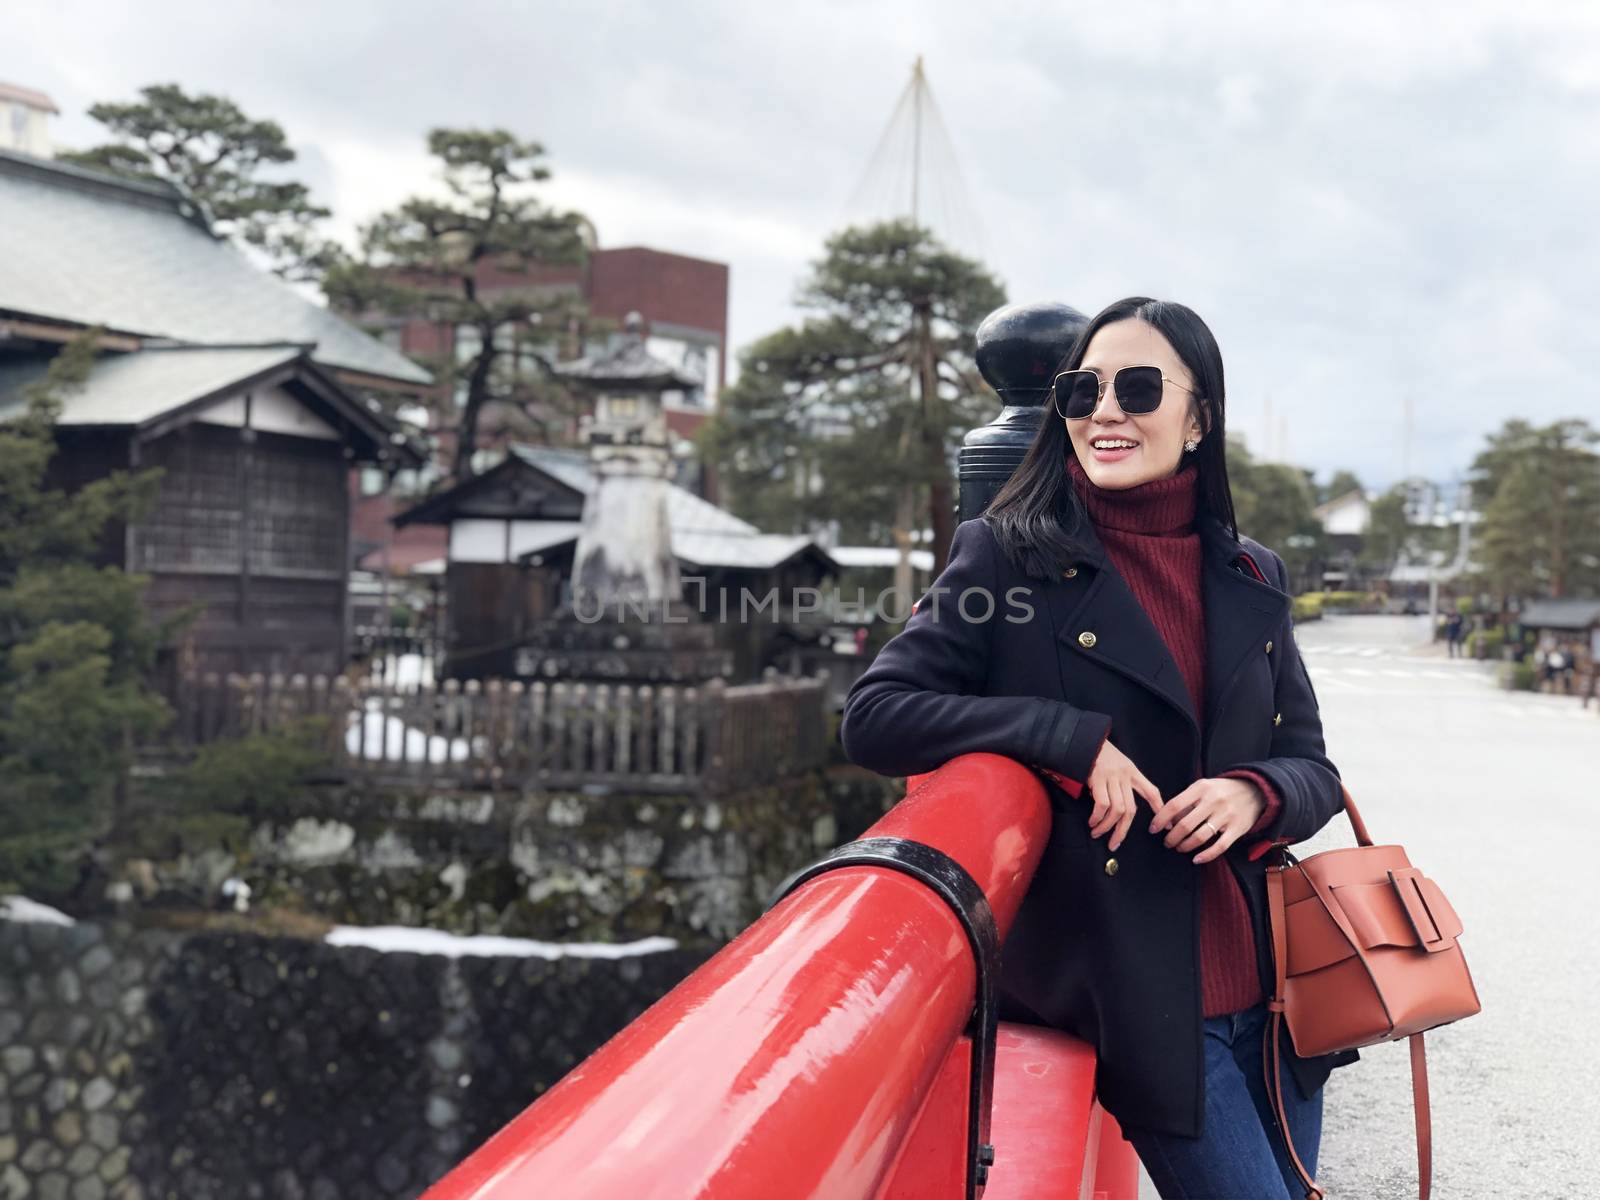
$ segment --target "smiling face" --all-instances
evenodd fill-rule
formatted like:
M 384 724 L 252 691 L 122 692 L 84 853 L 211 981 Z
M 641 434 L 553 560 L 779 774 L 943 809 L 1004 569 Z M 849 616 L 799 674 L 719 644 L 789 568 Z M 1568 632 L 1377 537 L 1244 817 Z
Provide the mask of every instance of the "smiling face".
M 1195 388 L 1196 381 L 1166 338 L 1146 321 L 1132 318 L 1104 325 L 1091 339 L 1080 365 L 1109 381 L 1123 366 L 1156 365 L 1166 379 L 1161 403 L 1154 412 L 1142 415 L 1126 415 L 1115 401 L 1115 384 L 1105 387 L 1105 395 L 1091 417 L 1065 421 L 1073 449 L 1092 484 L 1108 490 L 1126 489 L 1175 474 L 1183 463 L 1185 439 L 1200 440 L 1203 435 L 1198 403 L 1185 388 Z

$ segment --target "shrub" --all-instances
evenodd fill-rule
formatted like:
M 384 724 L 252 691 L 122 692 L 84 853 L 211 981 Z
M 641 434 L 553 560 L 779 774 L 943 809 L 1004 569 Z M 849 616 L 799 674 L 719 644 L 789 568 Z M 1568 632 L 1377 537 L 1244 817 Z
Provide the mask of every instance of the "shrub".
M 1372 612 L 1381 611 L 1386 600 L 1382 593 L 1350 591 L 1314 591 L 1305 593 L 1299 599 L 1317 603 L 1320 611 L 1363 611 Z
M 1476 658 L 1491 658 L 1498 657 L 1505 642 L 1505 632 L 1500 626 L 1487 629 L 1472 631 L 1466 638 L 1466 649 L 1468 656 Z
M 1530 655 L 1502 665 L 1500 674 L 1502 686 L 1509 690 L 1532 691 L 1536 689 L 1536 670 Z
M 175 778 L 176 789 L 188 811 L 228 813 L 253 817 L 288 804 L 302 791 L 307 780 L 328 764 L 328 720 L 320 717 L 302 717 L 282 728 L 206 745 Z

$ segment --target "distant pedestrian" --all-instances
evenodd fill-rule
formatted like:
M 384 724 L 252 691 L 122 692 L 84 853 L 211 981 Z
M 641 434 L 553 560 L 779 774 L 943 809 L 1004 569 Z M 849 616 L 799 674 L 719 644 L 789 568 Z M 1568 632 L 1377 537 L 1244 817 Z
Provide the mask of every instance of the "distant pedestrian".
M 1562 693 L 1571 695 L 1574 689 L 1576 662 L 1576 647 L 1569 643 L 1559 648 L 1560 661 L 1557 668 Z
M 1465 618 L 1459 611 L 1452 614 L 1447 621 L 1445 630 L 1449 657 L 1455 658 L 1460 656 L 1464 637 Z
M 1557 658 L 1557 652 L 1553 640 L 1546 636 L 1539 641 L 1535 651 L 1535 658 L 1539 671 L 1540 691 L 1548 691 L 1555 673 Z

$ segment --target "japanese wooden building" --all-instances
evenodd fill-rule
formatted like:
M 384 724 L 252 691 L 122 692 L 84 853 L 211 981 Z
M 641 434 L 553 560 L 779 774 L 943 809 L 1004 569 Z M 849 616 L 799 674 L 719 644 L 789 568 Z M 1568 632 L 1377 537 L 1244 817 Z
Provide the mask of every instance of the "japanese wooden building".
M 119 469 L 162 468 L 159 498 L 148 516 L 109 538 L 103 561 L 151 576 L 148 600 L 158 616 L 199 609 L 174 653 L 185 668 L 204 671 L 337 673 L 345 662 L 351 468 L 364 462 L 395 468 L 419 466 L 423 458 L 369 393 L 416 390 L 431 382 L 425 371 L 257 267 L 210 229 L 202 213 L 177 190 L 161 185 L 127 182 L 54 162 L 0 152 L 0 421 L 21 411 L 27 386 L 41 378 L 60 346 L 90 326 L 101 329 L 100 356 L 83 388 L 66 397 L 56 427 L 59 450 L 52 467 L 59 485 L 75 487 Z
M 398 516 L 397 524 L 436 524 L 448 527 L 446 673 L 459 678 L 528 676 L 518 653 L 531 628 L 569 600 L 573 560 L 585 500 L 595 485 L 586 451 L 515 445 L 506 459 L 488 472 L 431 497 Z M 820 617 L 791 619 L 798 588 L 819 587 L 839 569 L 827 552 L 808 536 L 764 533 L 752 525 L 680 487 L 669 485 L 667 502 L 673 554 L 686 581 L 683 601 L 723 627 L 721 635 L 734 654 L 735 679 L 755 678 L 766 665 L 784 666 L 786 649 L 814 641 L 823 622 Z M 742 591 L 772 601 L 764 611 L 740 617 L 737 609 Z
M 354 461 L 417 460 L 391 442 L 391 429 L 312 362 L 306 347 L 262 346 L 149 349 L 102 357 L 82 389 L 67 398 L 57 424 L 56 482 L 71 489 L 117 470 L 161 469 L 159 498 L 146 518 L 117 529 L 103 551 L 103 562 L 150 576 L 147 603 L 159 618 L 199 607 L 179 642 L 185 666 L 204 671 L 337 673 L 344 664 L 349 537 L 348 469 Z M 0 364 L 0 397 L 15 396 L 46 368 L 34 358 Z

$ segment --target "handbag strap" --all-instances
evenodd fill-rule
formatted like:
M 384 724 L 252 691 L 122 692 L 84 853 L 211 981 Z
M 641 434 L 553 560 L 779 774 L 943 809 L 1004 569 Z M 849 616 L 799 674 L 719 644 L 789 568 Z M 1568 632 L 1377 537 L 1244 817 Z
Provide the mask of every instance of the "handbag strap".
M 1428 1200 L 1431 1188 L 1431 1117 L 1428 1081 L 1423 1033 L 1416 1033 L 1409 1037 L 1418 1160 L 1420 1200 Z
M 1362 818 L 1348 789 L 1341 783 L 1344 808 L 1347 816 L 1354 831 L 1358 845 L 1370 847 L 1373 843 Z
M 1287 926 L 1282 878 L 1283 866 L 1268 868 L 1266 876 L 1274 957 L 1274 989 L 1268 1004 L 1270 1016 L 1264 1031 L 1263 1061 L 1266 1085 L 1291 1163 L 1306 1189 L 1306 1200 L 1324 1200 L 1325 1193 L 1318 1187 L 1294 1148 L 1284 1108 L 1280 1062 L 1280 1032 L 1285 1013 L 1287 946 Z M 1419 1200 L 1429 1200 L 1431 1189 L 1431 1110 L 1423 1033 L 1409 1035 L 1419 1179 Z M 1299 863 L 1302 878 L 1306 879 L 1347 937 L 1352 937 L 1342 913 L 1334 914 L 1332 902 Z M 1359 939 L 1351 938 L 1360 955 Z M 1360 821 L 1351 808 L 1352 823 Z M 1358 825 L 1358 836 L 1366 831 Z
M 1274 989 L 1268 1004 L 1270 1017 L 1264 1029 L 1263 1062 L 1268 1094 L 1272 1099 L 1278 1125 L 1292 1165 L 1306 1189 L 1306 1200 L 1324 1200 L 1325 1193 L 1318 1187 L 1295 1150 L 1284 1107 L 1280 1062 L 1280 1032 L 1285 1010 L 1287 947 L 1287 929 L 1281 867 L 1272 867 L 1266 873 L 1274 964 Z

